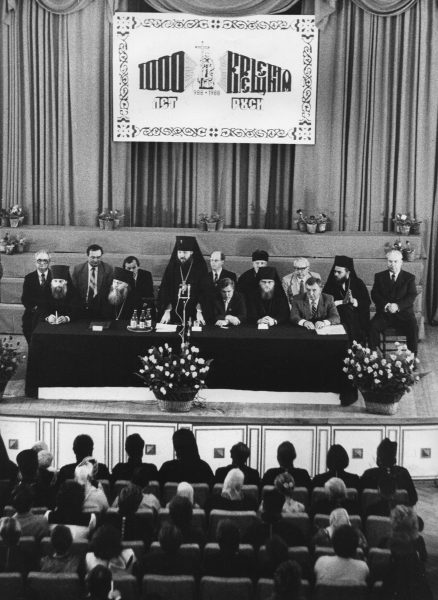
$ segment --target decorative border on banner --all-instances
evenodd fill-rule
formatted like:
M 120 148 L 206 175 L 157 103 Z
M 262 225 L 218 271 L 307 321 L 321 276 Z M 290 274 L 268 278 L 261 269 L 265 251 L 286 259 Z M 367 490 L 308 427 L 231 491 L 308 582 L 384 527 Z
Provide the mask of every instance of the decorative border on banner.
M 142 136 L 175 139 L 183 137 L 204 138 L 219 138 L 229 142 L 235 139 L 289 139 L 295 142 L 306 142 L 312 139 L 311 109 L 313 64 L 312 55 L 312 43 L 314 39 L 314 17 L 292 23 L 281 21 L 252 21 L 237 19 L 196 18 L 190 19 L 164 19 L 148 18 L 140 19 L 132 15 L 118 16 L 116 23 L 116 34 L 120 41 L 117 47 L 119 60 L 119 106 L 116 131 L 116 139 L 127 140 Z M 129 117 L 128 52 L 128 37 L 131 32 L 139 27 L 166 29 L 190 29 L 199 28 L 203 29 L 274 30 L 282 30 L 293 29 L 299 33 L 304 43 L 303 54 L 303 70 L 304 84 L 302 98 L 301 118 L 298 125 L 288 130 L 280 129 L 251 129 L 229 128 L 199 127 L 141 127 L 131 124 Z

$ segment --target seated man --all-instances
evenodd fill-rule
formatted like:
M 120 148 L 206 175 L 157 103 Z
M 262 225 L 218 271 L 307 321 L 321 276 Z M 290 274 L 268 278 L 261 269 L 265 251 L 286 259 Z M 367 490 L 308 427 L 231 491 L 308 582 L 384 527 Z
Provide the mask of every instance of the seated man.
M 140 264 L 138 258 L 134 256 L 127 256 L 123 262 L 123 268 L 132 273 L 133 279 L 133 288 L 140 299 L 143 307 L 145 303 L 149 308 L 154 308 L 154 294 L 153 281 L 151 272 L 140 268 Z
M 321 280 L 311 277 L 306 280 L 306 293 L 293 297 L 290 314 L 290 319 L 293 324 L 302 326 L 309 330 L 313 330 L 340 323 L 340 318 L 332 296 L 322 293 Z
M 246 308 L 244 299 L 242 295 L 235 291 L 235 282 L 230 278 L 225 278 L 218 281 L 218 292 L 215 298 L 213 308 L 213 320 L 215 325 L 224 327 L 230 325 L 236 326 L 246 321 Z
M 250 455 L 250 450 L 248 446 L 242 442 L 238 442 L 231 447 L 230 454 L 232 463 L 224 467 L 216 469 L 214 483 L 223 483 L 229 471 L 236 468 L 240 469 L 244 475 L 244 485 L 260 485 L 260 476 L 258 471 L 246 465 Z
M 217 251 L 213 251 L 210 256 L 211 271 L 202 278 L 201 285 L 201 304 L 206 321 L 213 322 L 214 317 L 212 310 L 217 296 L 219 282 L 225 279 L 231 279 L 235 284 L 237 279 L 236 274 L 224 268 L 225 256 L 223 252 Z
M 65 481 L 69 479 L 74 479 L 75 475 L 75 469 L 84 459 L 93 455 L 94 443 L 92 438 L 86 434 L 80 434 L 73 440 L 73 451 L 75 455 L 76 462 L 62 466 L 58 473 L 57 484 L 59 487 Z M 98 463 L 97 470 L 96 479 L 109 479 L 110 477 L 108 467 L 102 463 Z
M 369 339 L 371 348 L 376 349 L 379 344 L 380 333 L 388 327 L 395 327 L 403 332 L 406 336 L 408 349 L 415 353 L 417 352 L 418 334 L 418 328 L 414 310 L 414 303 L 417 293 L 414 275 L 402 270 L 402 254 L 397 250 L 391 250 L 387 255 L 387 270 L 375 274 L 374 283 L 371 293 L 371 297 L 376 307 L 376 313 L 370 324 L 370 334 Z
M 354 267 L 353 259 L 347 256 L 336 256 L 333 266 L 323 290 L 324 293 L 329 294 L 333 296 L 341 321 L 345 328 L 350 342 L 355 340 L 363 345 L 366 341 L 369 326 L 370 312 L 370 299 L 368 291 L 363 281 L 357 277 Z
M 312 276 L 317 279 L 321 279 L 318 273 L 310 271 L 310 265 L 308 259 L 303 257 L 298 257 L 293 262 L 294 271 L 291 273 L 283 277 L 282 281 L 282 285 L 288 299 L 290 305 L 291 305 L 293 296 L 305 293 L 305 284 L 308 278 Z
M 23 286 L 21 301 L 25 309 L 23 315 L 22 322 L 23 333 L 29 345 L 32 332 L 37 322 L 36 316 L 37 308 L 41 304 L 44 293 L 49 288 L 51 277 L 51 273 L 49 269 L 51 259 L 48 250 L 40 250 L 35 253 L 35 259 L 36 269 L 25 276 Z
M 264 324 L 271 326 L 287 322 L 289 315 L 289 307 L 287 299 L 279 280 L 275 267 L 261 267 L 258 271 L 256 276 L 257 286 L 248 292 L 247 297 L 248 323 Z
M 44 320 L 53 325 L 58 325 L 68 323 L 78 317 L 79 313 L 79 306 L 77 294 L 73 287 L 69 272 L 69 267 L 66 265 L 55 265 L 51 267 L 51 277 L 50 285 L 43 293 L 41 301 L 37 308 L 37 312 L 38 320 Z
M 252 262 L 253 268 L 246 271 L 238 278 L 237 285 L 237 290 L 241 293 L 245 295 L 245 300 L 249 291 L 257 288 L 257 273 L 259 269 L 268 265 L 269 257 L 268 251 L 260 250 L 255 250 L 252 254 Z
M 113 271 L 113 278 L 107 300 L 102 310 L 102 317 L 106 319 L 117 320 L 130 320 L 134 310 L 138 310 L 141 306 L 141 301 L 133 289 L 133 275 L 128 271 L 119 267 L 115 267 Z

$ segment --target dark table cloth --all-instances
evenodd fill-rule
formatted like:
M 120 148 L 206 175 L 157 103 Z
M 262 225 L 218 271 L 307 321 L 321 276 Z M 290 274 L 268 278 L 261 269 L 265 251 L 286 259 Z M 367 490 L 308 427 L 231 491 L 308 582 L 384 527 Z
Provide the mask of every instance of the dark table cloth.
M 200 356 L 214 359 L 206 381 L 209 388 L 245 389 L 283 391 L 326 391 L 341 392 L 349 387 L 342 371 L 342 362 L 347 352 L 348 342 L 347 335 L 320 336 L 303 328 L 284 325 L 265 330 L 259 330 L 254 326 L 241 326 L 225 330 L 214 327 L 207 327 L 201 332 L 192 332 L 191 342 L 200 348 Z M 138 386 L 144 383 L 133 374 L 141 367 L 138 355 L 145 355 L 149 347 L 167 342 L 176 348 L 182 341 L 177 333 L 137 333 L 128 331 L 126 322 L 119 321 L 111 324 L 110 328 L 97 333 L 90 330 L 88 322 L 77 322 L 59 326 L 40 323 L 34 331 L 29 350 L 26 389 L 28 395 L 36 395 L 38 387 L 71 386 Z

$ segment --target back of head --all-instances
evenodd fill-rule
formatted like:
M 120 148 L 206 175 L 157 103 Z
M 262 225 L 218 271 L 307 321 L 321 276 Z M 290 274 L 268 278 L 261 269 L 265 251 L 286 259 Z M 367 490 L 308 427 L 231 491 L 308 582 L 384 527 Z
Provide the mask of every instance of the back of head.
M 112 575 L 110 570 L 102 565 L 96 565 L 89 573 L 86 578 L 87 587 L 90 597 L 94 600 L 107 600 L 109 594 L 111 590 Z
M 29 485 L 22 483 L 16 487 L 13 493 L 11 501 L 12 505 L 19 514 L 23 514 L 29 512 L 33 504 L 34 497 L 34 493 L 32 489 Z
M 334 530 L 338 528 L 343 525 L 350 525 L 350 519 L 347 511 L 343 508 L 338 508 L 333 510 L 330 514 L 329 521 L 330 525 Z
M 183 540 L 181 530 L 175 525 L 171 523 L 164 523 L 160 530 L 158 537 L 159 542 L 161 547 L 165 553 L 171 555 L 176 554 L 179 549 L 181 545 Z
M 73 540 L 72 535 L 70 528 L 64 525 L 56 525 L 51 534 L 51 540 L 53 547 L 55 551 L 58 555 L 63 555 L 67 553 L 70 549 L 72 545 Z
M 233 499 L 240 499 L 242 496 L 242 488 L 244 481 L 244 475 L 242 471 L 238 468 L 234 468 L 229 471 L 226 476 L 223 485 L 222 492 L 222 496 L 226 498 Z
M 293 463 L 296 458 L 296 453 L 293 443 L 286 441 L 281 443 L 278 447 L 277 452 L 277 460 L 280 466 L 286 469 L 293 467 Z
M 188 498 L 183 496 L 176 495 L 171 501 L 169 505 L 169 514 L 172 521 L 176 526 L 183 530 L 191 525 L 193 512 L 193 508 L 192 504 Z
M 51 466 L 53 461 L 53 457 L 52 453 L 47 450 L 40 450 L 38 453 L 38 463 L 40 468 L 43 469 L 47 469 Z
M 378 466 L 389 469 L 396 464 L 397 442 L 393 442 L 388 438 L 384 438 L 377 448 L 377 459 L 376 461 Z
M 187 498 L 190 502 L 193 507 L 194 501 L 194 491 L 193 487 L 190 483 L 183 481 L 178 484 L 176 494 L 178 496 Z
M 88 456 L 92 456 L 94 447 L 94 444 L 92 439 L 89 435 L 85 434 L 80 434 L 74 439 L 73 446 L 73 451 L 75 454 L 77 461 L 79 462 L 83 459 Z
M 19 542 L 21 535 L 21 527 L 18 521 L 11 517 L 4 517 L 0 519 L 0 536 L 4 543 L 8 547 L 17 546 Z
M 281 600 L 285 599 L 292 600 L 299 597 L 301 589 L 301 581 L 302 573 L 300 565 L 295 561 L 288 560 L 281 563 L 277 568 L 274 574 L 274 582 L 275 598 Z
M 118 556 L 122 550 L 121 535 L 120 531 L 111 525 L 101 525 L 93 534 L 91 542 L 91 548 L 97 558 L 100 558 L 104 560 L 109 560 Z
M 26 449 L 17 454 L 16 460 L 22 477 L 22 481 L 29 482 L 36 480 L 38 469 L 38 456 L 36 452 L 30 449 Z
M 336 474 L 343 471 L 348 467 L 349 463 L 349 458 L 347 452 L 343 446 L 338 444 L 334 444 L 328 450 L 326 462 L 328 471 L 336 473 Z
M 38 440 L 40 441 L 35 442 L 31 449 L 37 453 L 38 454 L 41 450 L 45 450 L 48 451 L 48 446 L 44 441 Z
M 80 485 L 85 486 L 87 482 L 90 482 L 93 477 L 93 464 L 89 462 L 84 463 L 79 465 L 75 468 L 75 479 Z
M 199 453 L 195 437 L 192 431 L 186 428 L 182 428 L 175 431 L 172 438 L 175 452 L 178 459 L 184 461 L 189 461 L 199 459 Z
M 263 497 L 263 516 L 264 520 L 278 519 L 281 515 L 282 510 L 284 502 L 284 495 L 274 488 L 274 489 L 266 491 Z
M 143 454 L 145 443 L 141 436 L 137 432 L 128 436 L 127 437 L 125 443 L 125 450 L 128 455 L 128 457 L 133 458 L 142 458 Z
M 239 442 L 232 446 L 230 453 L 233 465 L 240 467 L 245 465 L 250 455 L 250 450 L 248 446 L 242 442 Z
M 130 483 L 121 489 L 119 495 L 118 499 L 119 513 L 123 516 L 127 516 L 135 513 L 138 509 L 143 498 L 142 489 L 138 486 L 132 483 Z
M 336 477 L 332 477 L 325 483 L 324 487 L 329 497 L 329 499 L 335 502 L 344 500 L 346 497 L 346 486 L 343 480 Z
M 58 510 L 64 515 L 73 519 L 81 513 L 85 495 L 85 491 L 83 485 L 82 485 L 76 481 L 64 481 L 61 486 L 56 497 L 56 505 Z
M 418 518 L 413 508 L 405 505 L 397 505 L 391 510 L 390 517 L 392 531 L 392 535 L 396 534 L 405 536 L 412 540 L 418 539 L 419 531 L 419 525 Z
M 286 497 L 292 497 L 292 493 L 295 486 L 295 481 L 292 475 L 288 471 L 280 474 L 275 478 L 274 483 L 275 488 Z
M 335 529 L 332 537 L 333 547 L 336 554 L 337 555 L 343 558 L 355 558 L 359 540 L 358 532 L 350 525 L 345 524 Z
M 278 535 L 274 534 L 267 540 L 265 545 L 266 549 L 266 555 L 272 565 L 277 565 L 277 566 L 283 562 L 288 560 L 288 548 L 286 542 Z
M 240 541 L 240 532 L 236 524 L 229 519 L 224 519 L 219 521 L 216 532 L 216 538 L 221 551 L 230 554 L 238 553 Z

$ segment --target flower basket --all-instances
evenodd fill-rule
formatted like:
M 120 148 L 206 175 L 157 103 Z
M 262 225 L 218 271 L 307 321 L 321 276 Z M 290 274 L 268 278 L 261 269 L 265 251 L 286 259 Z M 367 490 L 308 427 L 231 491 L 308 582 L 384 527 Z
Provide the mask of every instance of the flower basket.
M 415 259 L 415 250 L 413 249 L 409 251 L 406 250 L 402 251 L 403 256 L 403 260 L 407 261 L 408 262 L 413 262 Z
M 396 232 L 403 235 L 408 235 L 410 234 L 411 226 L 410 224 L 396 224 Z
M 325 232 L 327 227 L 327 223 L 318 223 L 317 226 L 317 231 L 320 232 Z
M 306 224 L 307 230 L 307 232 L 310 234 L 315 234 L 317 229 L 317 223 L 308 223 Z
M 4 227 L 9 227 L 9 218 L 5 216 L 6 217 L 1 217 L 1 226 Z
M 213 222 L 207 222 L 207 231 L 211 232 L 212 231 L 216 231 L 217 226 L 217 222 L 215 221 Z
M 410 234 L 414 235 L 418 235 L 420 234 L 421 226 L 421 222 L 417 221 L 419 222 L 412 223 L 410 227 Z
M 114 230 L 114 220 L 104 220 L 104 229 L 107 230 Z
M 154 390 L 154 394 L 157 400 L 159 409 L 164 412 L 189 412 L 192 406 L 194 400 L 199 390 L 176 390 L 171 396 L 169 393 L 167 399 L 158 391 Z
M 15 217 L 11 216 L 9 218 L 10 227 L 16 228 L 17 227 L 21 225 L 24 219 L 24 216 L 19 217 Z
M 403 393 L 390 393 L 382 391 L 368 390 L 361 390 L 365 403 L 366 411 L 371 413 L 378 414 L 392 415 L 396 413 L 398 409 L 399 402 L 403 395 Z
M 297 223 L 298 230 L 302 232 L 306 232 L 307 230 L 307 225 L 305 221 L 303 220 L 299 220 Z
M 101 218 L 98 219 L 99 224 L 99 228 L 102 230 L 106 229 L 105 228 L 105 219 Z

